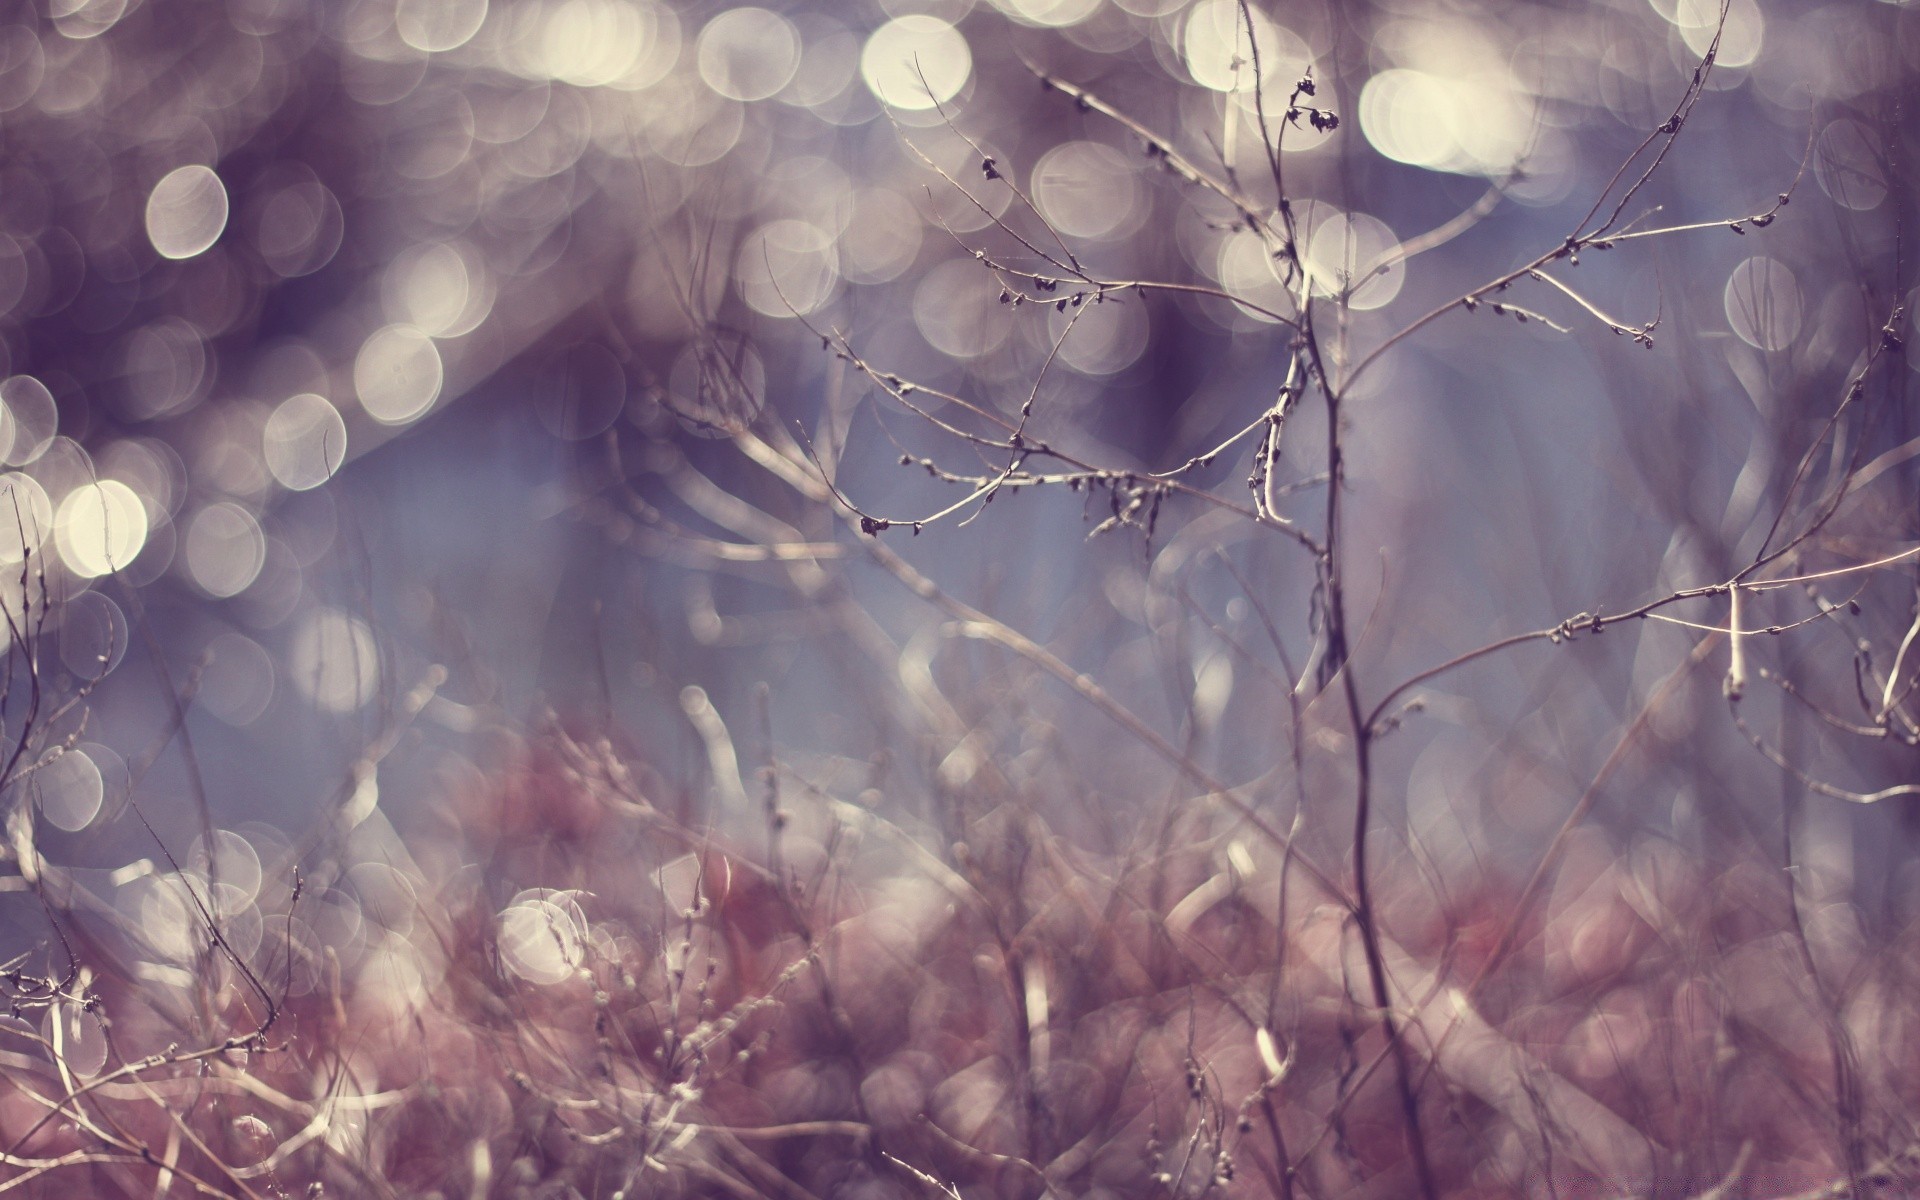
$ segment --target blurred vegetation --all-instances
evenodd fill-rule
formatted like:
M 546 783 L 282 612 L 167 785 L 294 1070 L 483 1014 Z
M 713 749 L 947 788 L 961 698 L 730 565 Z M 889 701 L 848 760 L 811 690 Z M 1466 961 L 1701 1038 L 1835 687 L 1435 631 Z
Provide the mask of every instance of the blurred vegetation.
M 1915 838 L 1920 679 L 1912 226 L 1920 25 L 1901 3 L 915 0 L 737 5 L 649 0 L 57 0 L 0 5 L 0 472 L 15 518 L 0 535 L 6 847 L 0 850 L 0 1190 L 52 1196 L 1863 1196 L 1920 1181 Z

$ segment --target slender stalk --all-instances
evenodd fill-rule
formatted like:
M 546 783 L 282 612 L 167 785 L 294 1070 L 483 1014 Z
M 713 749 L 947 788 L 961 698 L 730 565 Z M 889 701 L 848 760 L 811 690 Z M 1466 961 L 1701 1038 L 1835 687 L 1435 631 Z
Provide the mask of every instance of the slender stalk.
M 1343 573 L 1340 568 L 1342 495 L 1344 464 L 1340 435 L 1340 402 L 1337 392 L 1327 391 L 1329 491 L 1325 560 L 1327 668 L 1338 672 L 1352 733 L 1356 777 L 1353 828 L 1354 915 L 1361 937 L 1373 1002 L 1394 1060 L 1396 1092 L 1403 1119 L 1404 1134 L 1421 1196 L 1437 1200 L 1438 1192 L 1421 1127 L 1412 1067 L 1393 1006 L 1384 964 L 1371 889 L 1366 837 L 1371 825 L 1371 754 L 1374 732 L 1366 716 L 1348 645 Z

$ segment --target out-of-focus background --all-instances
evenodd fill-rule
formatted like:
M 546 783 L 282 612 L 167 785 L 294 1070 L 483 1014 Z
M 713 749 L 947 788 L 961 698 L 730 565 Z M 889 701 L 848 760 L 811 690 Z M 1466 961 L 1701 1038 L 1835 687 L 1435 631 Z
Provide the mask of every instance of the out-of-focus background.
M 931 445 L 927 423 L 857 393 L 813 331 L 844 331 L 874 364 L 1009 409 L 1024 399 L 1065 319 L 1009 312 L 971 252 L 1014 198 L 979 168 L 983 148 L 1092 268 L 1114 278 L 1195 278 L 1258 300 L 1284 293 L 1257 238 L 1156 169 L 1140 137 L 1037 87 L 1030 65 L 1084 84 L 1193 158 L 1270 195 L 1237 5 L 1229 0 L 1023 0 L 738 6 L 619 0 L 183 4 L 67 0 L 10 8 L 0 38 L 0 346 L 7 481 L 23 539 L 58 597 L 45 665 L 71 686 L 108 657 L 68 762 L 35 785 L 61 851 L 99 867 L 151 852 L 149 834 L 121 817 L 130 794 L 164 831 L 190 828 L 200 790 L 216 824 L 300 829 L 323 816 L 409 692 L 447 672 L 377 776 L 381 806 L 404 812 L 473 729 L 554 709 L 608 715 L 674 769 L 705 762 L 678 700 L 695 683 L 728 715 L 764 680 L 783 744 L 862 758 L 885 746 L 833 667 L 847 652 L 754 569 L 690 570 L 610 539 L 593 514 L 617 442 L 623 471 L 653 487 L 684 456 L 724 488 L 748 472 L 701 434 L 702 355 L 738 357 L 737 402 L 810 430 L 839 396 L 841 489 L 874 512 L 934 510 L 958 496 L 892 464 Z M 1755 547 L 1785 475 L 1912 274 L 1903 249 L 1904 88 L 1920 54 L 1914 23 L 1899 4 L 1733 2 L 1706 94 L 1664 170 L 1631 201 L 1641 228 L 1759 213 L 1799 181 L 1775 225 L 1730 233 L 1723 226 L 1586 256 L 1577 276 L 1591 302 L 1628 326 L 1660 320 L 1649 354 L 1541 285 L 1523 299 L 1573 331 L 1449 315 L 1371 369 L 1352 408 L 1353 540 L 1382 550 L 1351 565 L 1367 626 L 1359 669 L 1379 684 L 1493 637 L 1715 578 Z M 1364 260 L 1436 227 L 1459 236 L 1384 273 L 1357 294 L 1339 336 L 1361 354 L 1403 323 L 1562 237 L 1635 145 L 1666 118 L 1715 33 L 1721 6 L 1699 0 L 1583 5 L 1257 5 L 1264 86 L 1282 94 L 1310 69 L 1338 130 L 1289 129 L 1282 156 L 1315 256 Z M 1258 771 L 1273 725 L 1272 696 L 1235 700 L 1256 668 L 1219 642 L 1155 663 L 1142 570 L 1167 540 L 1084 539 L 1079 497 L 1022 497 L 901 547 L 917 564 L 1144 702 L 1172 730 L 1197 679 L 1222 764 Z M 1592 772 L 1611 729 L 1694 635 L 1668 626 L 1549 656 L 1532 650 L 1438 684 L 1442 697 L 1398 743 L 1410 807 L 1469 842 L 1556 820 L 1547 781 Z M 1285 337 L 1251 311 L 1199 294 L 1103 306 L 1072 330 L 1036 394 L 1033 425 L 1126 468 L 1170 468 L 1254 418 L 1276 390 Z M 1774 805 L 1784 784 L 1711 713 L 1687 711 L 1685 768 L 1616 800 L 1635 819 L 1700 805 Z M 1303 623 L 1310 570 L 1266 543 L 1242 546 L 1277 621 Z M 855 574 L 860 602 L 905 640 L 925 618 L 887 580 Z M 1254 628 L 1232 576 L 1200 564 L 1189 582 L 1242 635 Z M 1901 444 L 1906 406 L 1883 402 L 1864 436 Z M 1245 452 L 1209 467 L 1201 481 L 1237 499 Z M 1902 501 L 1887 505 L 1889 545 L 1913 533 Z M 1310 411 L 1290 445 L 1309 464 Z M 1168 529 L 1198 514 L 1171 501 Z
M 229 1138 L 190 1161 L 393 1184 L 445 1146 L 418 1186 L 495 1181 L 494 1162 L 602 1194 L 600 1138 L 711 1184 L 708 1128 L 793 1123 L 762 1156 L 712 1151 L 744 1180 L 769 1162 L 825 1193 L 890 1154 L 1027 1195 L 993 1154 L 1036 1158 L 1068 1194 L 1133 1171 L 1163 1131 L 1292 1177 L 1288 1137 L 1316 1188 L 1410 1194 L 1406 1111 L 1461 1131 L 1449 1176 L 1495 1190 L 1590 1167 L 1627 1192 L 1658 1176 L 1693 1194 L 1755 1154 L 1797 1187 L 1848 1179 L 1902 1143 L 1915 954 L 1917 754 L 1914 179 L 1920 18 L 1882 1 L 767 0 L 758 6 L 661 0 L 9 0 L 0 3 L 0 500 L 0 602 L 14 628 L 0 703 L 9 753 L 3 900 L 16 1067 L 88 1110 L 78 1079 L 151 1051 L 151 1077 L 278 1037 L 312 1076 L 248 1119 L 284 1138 L 266 1159 Z M 1472 1026 L 1417 1102 L 1387 1103 L 1378 1004 L 1353 956 L 1354 730 L 1327 637 L 1328 576 L 1290 532 L 1327 536 L 1327 408 L 1307 385 L 1272 442 L 1261 423 L 1287 386 L 1301 289 L 1342 408 L 1340 585 L 1357 707 L 1378 708 L 1367 837 L 1400 979 L 1452 984 Z M 159 1143 L 55 1124 L 33 1107 L 6 1135 L 136 1164 Z M 1235 1143 L 1228 1108 L 1271 1096 L 1266 1131 Z M 442 1137 L 366 1116 L 389 1103 Z M 1440 670 L 1503 637 L 1559 630 Z M 586 1098 L 533 1112 L 524 1088 Z M 526 1149 L 571 1120 L 571 1149 Z
M 916 460 L 972 476 L 997 469 L 938 425 L 972 420 L 957 403 L 902 406 L 830 351 L 840 338 L 876 370 L 1008 415 L 1031 403 L 1030 436 L 1119 473 L 1174 469 L 1260 418 L 1284 381 L 1288 292 L 1270 249 L 1224 205 L 1164 171 L 1158 141 L 1272 205 L 1254 84 L 1277 106 L 1307 78 L 1338 127 L 1289 126 L 1278 154 L 1308 260 L 1329 278 L 1384 262 L 1322 331 L 1344 371 L 1426 312 L 1555 246 L 1605 193 L 1629 232 L 1695 226 L 1584 253 L 1503 295 L 1526 314 L 1451 311 L 1368 365 L 1348 398 L 1347 576 L 1357 676 L 1369 695 L 1495 638 L 1725 580 L 1865 467 L 1804 569 L 1847 568 L 1913 545 L 1911 316 L 1881 330 L 1915 284 L 1910 232 L 1920 24 L 1903 4 L 1713 2 L 1253 4 L 1257 73 L 1236 0 L 870 0 L 753 6 L 630 0 L 58 0 L 5 7 L 0 43 L 0 481 L 16 513 L 0 537 L 0 585 L 13 612 L 51 594 L 38 666 L 53 717 L 15 791 L 42 853 L 133 924 L 181 919 L 148 893 L 167 862 L 285 863 L 315 852 L 386 862 L 447 829 L 446 798 L 484 788 L 501 738 L 549 720 L 609 734 L 721 828 L 759 820 L 713 747 L 780 756 L 822 789 L 930 822 L 992 762 L 1007 789 L 1088 837 L 1122 846 L 1178 778 L 1106 715 L 961 629 L 865 558 L 857 536 L 753 463 L 724 436 L 753 422 L 799 440 L 860 510 L 907 525 L 965 496 Z M 1151 537 L 1135 524 L 1095 536 L 1111 495 L 1046 487 L 882 537 L 952 596 L 1033 637 L 1211 769 L 1339 854 L 1349 805 L 1338 754 L 1290 767 L 1288 697 L 1314 649 L 1314 566 L 1285 538 L 1187 495 L 1166 497 Z M 1788 838 L 1841 943 L 1920 916 L 1903 795 L 1863 806 L 1807 786 L 1870 794 L 1917 779 L 1914 757 L 1856 697 L 1912 675 L 1913 561 L 1755 600 L 1747 626 L 1794 626 L 1752 653 L 1865 735 L 1820 722 L 1756 672 L 1741 712 L 1796 769 L 1776 768 L 1727 719 L 1724 647 L 1653 711 L 1647 748 L 1608 776 L 1592 818 L 1613 848 Z M 1729 612 L 1715 596 L 1565 646 L 1531 645 L 1434 679 L 1377 755 L 1381 828 L 1450 880 L 1524 873 L 1652 696 Z M 975 251 L 1034 265 L 1014 230 L 1106 277 L 1196 284 L 1079 309 L 1010 303 Z M 1304 528 L 1322 521 L 1324 417 L 1303 401 L 1273 469 Z M 941 745 L 895 710 L 884 689 L 926 678 L 967 737 Z M 1711 46 L 1715 62 L 1679 139 L 1644 186 L 1629 190 Z M 1244 507 L 1253 440 L 1183 478 Z M 812 565 L 711 549 L 804 540 L 826 547 Z M 1136 129 L 1039 85 L 1036 70 L 1088 88 Z M 1883 345 L 1857 403 L 1828 424 L 1868 354 Z M 344 911 L 370 900 L 341 874 L 325 902 Z

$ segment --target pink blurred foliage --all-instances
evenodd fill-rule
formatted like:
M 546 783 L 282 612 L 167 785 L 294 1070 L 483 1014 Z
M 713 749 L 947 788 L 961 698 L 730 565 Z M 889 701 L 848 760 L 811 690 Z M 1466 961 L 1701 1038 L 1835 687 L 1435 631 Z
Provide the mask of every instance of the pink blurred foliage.
M 352 967 L 328 946 L 313 990 L 279 1000 L 275 1023 L 256 1038 L 260 1001 L 207 940 L 187 984 L 159 989 L 135 946 L 90 938 L 84 958 L 123 964 L 96 981 L 116 1056 L 89 1079 L 16 1024 L 0 1104 L 9 1186 L 29 1195 L 148 1195 L 170 1188 L 224 1195 L 963 1196 L 1405 1195 L 1412 1182 L 1378 1024 L 1365 1003 L 1351 914 L 1282 879 L 1282 854 L 1220 843 L 1198 818 L 1178 821 L 1157 853 L 1115 858 L 1071 845 L 1015 799 L 981 810 L 963 843 L 935 852 L 873 816 L 797 798 L 760 848 L 682 820 L 686 798 L 597 738 L 555 727 L 499 741 L 483 788 L 445 797 L 449 821 L 415 836 L 417 906 Z M 1739 1168 L 1729 1195 L 1845 1194 L 1844 1105 L 1888 1180 L 1906 1164 L 1890 1114 L 1911 1106 L 1915 1013 L 1904 986 L 1911 947 L 1868 949 L 1847 929 L 1796 928 L 1778 873 L 1754 862 L 1714 863 L 1666 841 L 1619 848 L 1593 830 L 1578 836 L 1552 889 L 1523 911 L 1518 880 L 1489 878 L 1472 893 L 1438 898 L 1410 861 L 1383 864 L 1379 909 L 1404 940 L 1391 949 L 1435 1172 L 1450 1196 L 1699 1196 Z M 507 933 L 512 896 L 557 919 L 551 946 Z M 1808 981 L 1816 957 L 1823 977 L 1860 980 L 1837 1008 Z M 294 973 L 265 954 L 251 965 L 271 993 Z M 1831 1022 L 1843 1022 L 1857 1056 L 1836 1067 Z

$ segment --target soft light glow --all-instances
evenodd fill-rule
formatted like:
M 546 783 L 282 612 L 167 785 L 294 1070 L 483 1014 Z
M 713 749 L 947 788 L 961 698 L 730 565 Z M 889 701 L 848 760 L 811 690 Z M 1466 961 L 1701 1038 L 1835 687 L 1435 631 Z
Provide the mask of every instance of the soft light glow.
M 11 565 L 21 563 L 27 551 L 38 551 L 53 529 L 54 507 L 45 489 L 37 480 L 17 471 L 0 475 L 0 564 Z
M 385 424 L 405 424 L 424 414 L 439 396 L 444 377 L 442 360 L 430 336 L 409 325 L 388 325 L 367 338 L 355 360 L 353 376 L 357 394 L 368 415 Z
M 810 16 L 802 29 L 804 45 L 799 64 L 792 79 L 779 95 L 781 102 L 802 108 L 812 109 L 825 119 L 833 119 L 827 114 L 833 103 L 845 94 L 858 72 L 860 41 L 843 26 L 823 16 Z
M 571 977 L 584 961 L 587 928 L 575 905 L 561 893 L 524 894 L 500 913 L 498 924 L 498 944 L 503 966 L 528 982 L 545 985 L 557 984 Z
M 1683 40 L 1694 55 L 1704 55 L 1714 44 L 1716 32 L 1719 38 L 1714 62 L 1717 68 L 1737 68 L 1749 66 L 1758 58 L 1765 40 L 1765 18 L 1754 0 L 1727 0 L 1724 28 L 1721 26 L 1722 0 L 1677 0 L 1670 18 L 1679 29 Z
M 1102 377 L 1116 374 L 1136 362 L 1146 348 L 1150 329 L 1144 302 L 1137 296 L 1120 296 L 1101 303 L 1049 314 L 1049 332 L 1054 339 L 1065 335 L 1058 355 L 1065 364 L 1084 375 Z
M 1400 245 L 1389 227 L 1375 217 L 1362 213 L 1345 214 L 1335 213 L 1322 220 L 1312 232 L 1303 258 L 1316 295 L 1345 296 L 1347 305 L 1360 311 L 1382 307 L 1398 295 L 1404 280 L 1405 264 L 1396 256 Z
M 118 480 L 108 479 L 79 486 L 61 502 L 54 519 L 58 547 L 69 568 L 86 579 L 103 576 L 125 568 L 136 558 L 146 541 L 149 530 L 147 512 L 136 492 Z
M 1375 74 L 1362 89 L 1358 107 L 1360 125 L 1369 142 L 1386 157 L 1412 165 L 1459 174 L 1504 175 L 1520 163 L 1536 133 L 1533 101 L 1503 77 L 1488 75 L 1443 75 L 1407 68 L 1395 68 Z
M 423 52 L 442 52 L 452 50 L 466 44 L 480 28 L 488 13 L 488 0 L 399 0 L 395 15 L 395 30 L 408 45 Z
M 974 359 L 997 350 L 1011 334 L 1014 316 L 1010 305 L 998 302 L 998 289 L 990 275 L 975 260 L 969 259 L 951 259 L 930 270 L 915 290 L 912 311 L 917 328 L 930 347 L 959 360 Z
M 1200 0 L 1185 17 L 1180 40 L 1183 63 L 1196 83 L 1215 91 L 1232 92 L 1253 87 L 1255 82 L 1248 29 L 1239 0 Z M 1253 34 L 1258 43 L 1262 85 L 1289 84 L 1302 73 L 1312 58 L 1303 41 L 1293 32 L 1273 22 L 1256 5 L 1247 10 L 1251 13 Z
M 206 834 L 196 837 L 188 848 L 183 864 L 186 870 L 207 880 L 217 889 L 218 909 L 224 915 L 232 915 L 252 904 L 259 892 L 264 878 L 259 853 L 245 835 L 230 829 L 213 829 L 209 840 Z
M 1140 206 L 1139 166 L 1108 144 L 1075 140 L 1050 149 L 1034 167 L 1032 183 L 1033 199 L 1051 225 L 1069 237 L 1097 240 L 1123 234 L 1134 229 Z
M 66 751 L 34 772 L 31 778 L 35 800 L 42 815 L 55 827 L 68 832 L 77 832 L 87 828 L 100 813 L 104 798 L 104 781 L 98 766 L 82 751 L 76 748 Z
M 1276 320 L 1275 314 L 1286 315 L 1294 310 L 1293 296 L 1277 272 L 1274 258 L 1264 238 L 1250 230 L 1240 229 L 1220 240 L 1214 274 L 1223 288 L 1232 295 L 1241 311 L 1257 320 L 1270 323 Z M 1257 305 L 1261 311 L 1256 311 L 1247 305 Z
M 431 336 L 444 337 L 459 329 L 470 306 L 473 279 L 467 258 L 457 247 L 444 243 L 429 243 L 410 248 L 400 254 L 388 268 L 383 279 L 382 294 L 383 308 L 390 320 L 414 327 Z
M 1022 23 L 1051 28 L 1066 28 L 1076 25 L 1090 17 L 1100 6 L 1101 0 L 994 0 L 995 7 Z
M 852 206 L 852 217 L 840 240 L 840 255 L 847 280 L 857 284 L 875 284 L 889 282 L 904 274 L 917 258 L 923 241 L 924 225 L 920 214 L 906 198 L 889 189 L 866 189 L 856 193 Z
M 224 185 L 212 168 L 196 164 L 177 168 L 163 177 L 150 193 L 145 213 L 146 232 L 155 250 L 165 258 L 178 260 L 195 257 L 211 247 L 225 229 L 229 214 L 229 199 Z
M 724 11 L 712 19 L 697 37 L 697 65 L 703 81 L 718 94 L 737 101 L 758 101 L 775 95 L 792 79 L 800 63 L 801 43 L 797 30 L 786 18 L 762 8 L 746 7 Z
M 678 77 L 645 94 L 638 126 L 650 152 L 665 161 L 688 167 L 706 166 L 722 159 L 738 145 L 746 122 L 746 106 L 726 98 L 685 77 Z
M 222 501 L 208 506 L 195 515 L 188 526 L 183 548 L 186 568 L 193 581 L 212 598 L 223 599 L 237 595 L 251 585 L 258 576 L 265 560 L 266 544 L 264 533 L 252 514 L 237 504 Z
M 92 681 L 104 678 L 122 662 L 130 644 L 130 630 L 125 614 L 115 601 L 95 589 L 68 598 L 59 611 L 58 649 L 60 661 L 79 679 Z
M 347 447 L 347 430 L 343 419 L 331 403 L 317 394 L 303 393 L 284 400 L 267 419 L 263 432 L 265 462 L 276 480 L 291 491 L 306 491 L 328 481 L 344 461 Z
M 735 280 L 743 298 L 749 306 L 767 316 L 782 317 L 814 313 L 834 296 L 839 278 L 839 266 L 833 236 L 809 222 L 784 218 L 766 224 L 743 240 L 736 263 Z
M 129 0 L 57 0 L 50 6 L 54 26 L 65 38 L 80 40 L 96 37 L 112 28 L 125 13 L 129 5 Z
M 176 317 L 164 317 L 132 331 L 122 345 L 122 395 L 127 406 L 142 417 L 168 416 L 189 407 L 203 397 L 208 364 L 207 346 L 199 329 L 191 323 Z
M 23 466 L 34 462 L 44 454 L 58 431 L 58 410 L 50 390 L 36 377 L 18 374 L 0 383 L 0 460 L 11 466 Z
M 295 632 L 288 654 L 287 673 L 292 682 L 318 709 L 331 712 L 350 712 L 368 703 L 378 691 L 380 676 L 378 647 L 368 624 L 336 608 L 321 608 L 307 614 Z
M 896 109 L 925 112 L 956 97 L 972 73 L 972 54 L 965 37 L 946 21 L 925 14 L 913 14 L 892 19 L 871 34 L 861 54 L 861 73 L 867 85 L 877 98 Z
M 229 725 L 246 727 L 264 713 L 274 694 L 275 675 L 272 659 L 258 643 L 240 633 L 228 631 L 218 635 L 208 644 L 196 699 L 198 706 Z
M 521 6 L 514 13 L 508 54 L 512 69 L 526 77 L 550 79 L 580 87 L 621 86 L 646 86 L 657 80 L 679 52 L 680 36 L 678 21 L 674 14 L 650 3 L 624 3 L 619 0 L 550 0 Z

